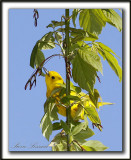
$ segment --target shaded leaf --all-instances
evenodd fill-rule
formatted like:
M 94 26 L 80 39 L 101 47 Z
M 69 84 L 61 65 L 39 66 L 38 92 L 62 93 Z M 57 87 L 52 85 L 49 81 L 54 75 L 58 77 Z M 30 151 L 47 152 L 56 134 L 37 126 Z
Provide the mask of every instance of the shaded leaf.
M 65 25 L 65 22 L 63 21 L 57 22 L 59 21 L 50 21 L 53 23 L 51 23 L 47 26 L 45 27 L 50 28 L 48 27 L 55 28 L 56 27 Z
M 55 28 L 56 27 L 65 25 L 65 22 L 63 21 L 58 22 L 60 21 L 51 21 Z
M 79 142 L 80 141 L 81 142 L 84 138 L 84 140 L 93 136 L 94 134 L 94 133 L 91 129 L 87 127 L 87 129 L 86 130 L 82 130 L 77 134 L 73 136 L 74 140 L 77 140 Z
M 35 59 L 35 64 L 36 66 L 40 66 L 40 65 L 45 59 L 43 52 L 41 50 L 37 50 L 37 53 Z
M 98 39 L 98 38 L 95 34 L 85 31 L 81 29 L 70 28 L 71 32 L 71 36 L 75 37 L 73 39 L 72 37 L 72 42 L 75 43 L 78 41 L 83 41 L 81 40 L 86 41 L 94 41 Z
M 97 74 L 96 72 L 97 70 L 88 63 L 86 63 L 88 62 L 84 60 L 83 57 L 81 57 L 82 54 L 77 53 L 74 59 L 71 61 L 73 66 L 72 70 L 72 74 L 74 82 L 78 83 L 78 84 L 81 88 L 86 90 L 90 92 L 93 92 L 93 90 Z
M 66 133 L 67 135 L 69 132 L 69 126 L 62 120 L 60 121 L 62 128 L 63 126 L 63 129 Z
M 56 122 L 52 124 L 53 128 L 53 130 L 58 130 L 62 128 L 61 124 L 58 122 Z
M 36 43 L 32 51 L 30 59 L 30 65 L 33 69 L 34 68 L 35 60 L 38 49 L 38 43 Z
M 82 100 L 77 96 L 69 95 L 65 96 L 60 100 L 63 104 L 69 104 L 70 100 L 78 101 Z

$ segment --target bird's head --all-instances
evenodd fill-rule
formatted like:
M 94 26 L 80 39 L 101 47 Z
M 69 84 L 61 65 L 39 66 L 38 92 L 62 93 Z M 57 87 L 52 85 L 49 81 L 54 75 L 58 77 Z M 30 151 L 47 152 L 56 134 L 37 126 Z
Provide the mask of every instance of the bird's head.
M 56 88 L 60 86 L 59 84 L 63 84 L 64 82 L 61 76 L 58 72 L 54 71 L 48 71 L 45 69 L 44 68 L 46 75 L 45 76 L 45 80 L 47 88 L 47 89 L 54 90 L 52 89 Z

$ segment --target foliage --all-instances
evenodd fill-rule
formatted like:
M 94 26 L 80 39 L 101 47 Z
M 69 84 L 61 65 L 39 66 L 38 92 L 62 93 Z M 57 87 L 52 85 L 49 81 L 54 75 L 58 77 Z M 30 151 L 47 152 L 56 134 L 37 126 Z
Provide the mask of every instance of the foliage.
M 64 28 L 66 17 L 62 16 L 61 21 L 52 21 L 47 27 L 53 30 L 45 34 L 41 39 L 37 41 L 32 51 L 30 61 L 30 66 L 33 68 L 43 68 L 45 58 L 42 50 L 52 49 L 59 45 L 61 50 L 63 58 L 68 58 L 72 65 L 72 74 L 73 80 L 80 86 L 75 86 L 71 83 L 70 85 L 71 91 L 75 91 L 76 95 L 71 95 L 65 96 L 66 92 L 66 87 L 64 83 L 61 87 L 54 90 L 51 95 L 46 101 L 44 105 L 44 110 L 45 114 L 41 120 L 40 125 L 44 137 L 49 140 L 50 136 L 54 130 L 62 130 L 54 137 L 49 146 L 51 146 L 53 151 L 67 151 L 67 133 L 70 137 L 70 151 L 103 151 L 109 147 L 104 146 L 101 142 L 91 140 L 89 141 L 85 140 L 94 135 L 94 132 L 88 127 L 88 123 L 87 118 L 101 131 L 102 131 L 101 121 L 97 110 L 100 106 L 98 101 L 99 97 L 102 105 L 102 99 L 97 89 L 93 89 L 97 78 L 98 78 L 97 73 L 100 72 L 103 74 L 103 69 L 101 59 L 101 57 L 108 62 L 109 65 L 118 77 L 120 82 L 122 81 L 122 70 L 116 58 L 119 58 L 114 51 L 104 44 L 98 41 L 98 37 L 107 23 L 115 27 L 120 31 L 122 30 L 122 20 L 120 16 L 112 9 L 73 9 L 72 15 L 71 15 L 69 20 L 71 24 L 71 18 L 74 28 L 69 27 L 70 36 L 69 38 L 70 42 L 70 46 L 69 53 L 68 57 L 65 57 L 65 41 L 64 37 L 66 28 Z M 71 106 L 75 103 L 79 104 L 79 109 L 75 116 L 71 120 L 70 127 L 62 120 L 58 120 L 57 109 L 58 104 L 62 105 L 66 107 L 70 104 Z M 84 116 L 82 121 L 79 121 L 79 116 L 83 107 L 85 111 Z M 76 20 L 79 15 L 79 25 L 81 29 L 76 29 Z M 82 88 L 89 93 L 80 96 Z M 59 100 L 53 96 L 55 93 L 59 93 Z

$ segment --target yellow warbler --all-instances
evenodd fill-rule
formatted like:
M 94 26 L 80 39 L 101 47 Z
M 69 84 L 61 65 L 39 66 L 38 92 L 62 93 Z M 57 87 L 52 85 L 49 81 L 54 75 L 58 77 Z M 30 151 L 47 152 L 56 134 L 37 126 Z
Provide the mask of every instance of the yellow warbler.
M 71 115 L 73 119 L 76 118 L 76 114 L 78 117 L 78 112 L 79 114 L 79 119 L 84 119 L 84 113 L 85 111 L 88 116 L 88 117 L 92 122 L 94 124 L 100 124 L 101 126 L 101 120 L 100 122 L 99 116 L 96 110 L 96 107 L 89 97 L 90 96 L 86 94 L 82 92 L 81 91 L 78 95 L 76 92 L 72 91 L 71 90 L 70 95 L 71 95 L 80 97 L 83 101 L 83 105 L 81 107 L 80 102 L 74 103 L 73 103 L 74 101 L 72 100 L 70 101 L 71 105 Z M 45 80 L 47 88 L 47 90 L 46 94 L 47 98 L 51 96 L 52 91 L 57 88 L 61 87 L 60 83 L 61 84 L 64 84 L 64 82 L 62 78 L 59 73 L 58 73 L 54 71 L 48 71 L 45 69 L 46 74 L 45 76 Z M 58 110 L 58 113 L 62 115 L 62 116 L 66 116 L 66 107 L 63 107 L 65 106 L 59 104 L 56 102 Z M 104 105 L 112 104 L 113 103 L 103 102 L 98 102 L 98 107 Z M 58 92 L 53 96 L 57 96 L 57 100 L 59 101 L 59 92 Z

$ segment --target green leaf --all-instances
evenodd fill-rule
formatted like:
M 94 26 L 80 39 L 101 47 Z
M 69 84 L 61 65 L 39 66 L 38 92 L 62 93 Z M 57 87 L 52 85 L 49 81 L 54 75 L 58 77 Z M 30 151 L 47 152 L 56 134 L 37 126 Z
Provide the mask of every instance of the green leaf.
M 116 74 L 119 78 L 120 83 L 122 80 L 122 70 L 119 64 L 118 63 L 117 59 L 109 52 L 106 50 L 104 50 L 100 47 L 99 43 L 97 43 L 99 46 L 98 45 L 98 50 L 99 54 L 103 57 L 104 61 L 106 59 L 111 68 L 113 69 Z
M 67 135 L 69 132 L 69 126 L 62 120 L 60 121 L 62 128 L 63 126 L 63 129 L 66 133 Z
M 52 133 L 52 125 L 50 117 L 48 113 L 46 113 L 43 117 L 41 121 L 40 126 L 42 129 L 42 133 L 45 138 L 49 141 L 49 138 Z
M 61 145 L 60 144 L 64 145 L 63 146 L 62 150 L 61 151 L 67 151 L 67 139 L 66 135 L 64 135 L 60 133 L 58 133 L 54 138 L 49 145 L 50 146 L 51 146 L 53 151 L 59 151 L 59 150 L 61 147 L 60 148 Z
M 55 43 L 54 42 L 55 40 L 53 36 L 53 32 L 50 32 L 46 34 L 38 41 L 38 47 L 41 51 L 43 48 L 43 50 L 47 49 L 51 49 L 55 48 Z
M 118 56 L 117 55 L 112 49 L 100 42 L 96 42 L 96 44 L 98 44 L 101 48 L 103 50 L 115 55 L 116 56 L 120 59 L 122 59 Z
M 60 91 L 59 96 L 61 99 L 66 93 L 66 88 L 62 88 Z
M 101 127 L 101 121 L 99 117 L 99 115 L 94 105 L 91 101 L 89 101 L 84 105 L 85 113 L 86 113 L 88 117 L 94 125 L 95 123 L 97 127 L 101 130 L 102 130 Z
M 86 146 L 87 145 L 82 145 L 83 148 L 87 151 L 96 151 L 94 148 Z
M 74 141 L 71 145 L 71 151 L 82 151 L 81 147 L 75 142 Z
M 59 88 L 55 88 L 51 93 L 50 97 L 51 97 L 62 90 L 64 88 L 60 87 Z
M 60 21 L 51 21 L 55 28 L 56 27 L 65 25 L 65 22 L 63 21 L 58 22 Z
M 100 71 L 103 75 L 103 72 L 101 60 L 97 53 L 96 53 L 92 51 L 90 51 L 83 47 L 81 47 L 78 51 L 78 52 L 82 59 L 93 67 L 98 71 Z
M 116 12 L 112 9 L 102 9 L 102 11 L 107 19 L 106 21 L 110 24 L 118 29 L 118 31 L 122 31 L 122 19 L 117 12 Z
M 32 51 L 30 61 L 30 65 L 33 69 L 35 64 L 36 63 L 42 60 L 43 58 L 44 60 L 44 55 L 41 54 L 44 54 L 40 51 L 43 49 L 53 49 L 55 46 L 54 40 L 55 42 L 55 40 L 53 36 L 52 37 L 53 33 L 54 32 L 50 32 L 46 34 L 41 38 L 41 39 L 37 41 Z M 38 53 L 38 57 L 36 59 L 36 57 Z
M 77 101 L 81 101 L 81 100 L 78 96 L 68 95 L 66 96 L 65 96 L 60 100 L 63 104 L 67 104 L 71 101 L 69 100 Z
M 50 27 L 53 28 L 53 24 L 51 23 L 47 26 L 45 27 L 48 28 Z
M 75 28 L 76 26 L 75 22 L 79 11 L 79 9 L 73 9 L 72 14 L 72 21 Z
M 31 54 L 30 61 L 30 65 L 33 69 L 34 68 L 35 60 L 38 49 L 38 42 L 37 42 L 34 47 Z
M 53 128 L 53 130 L 58 130 L 62 128 L 61 124 L 58 122 L 56 122 L 52 124 Z
M 61 134 L 62 133 L 58 133 L 53 139 L 50 144 L 49 146 L 52 146 L 58 144 L 63 141 L 67 141 L 67 137 L 66 136 Z
M 58 120 L 58 115 L 57 114 L 58 110 L 56 106 L 55 99 L 56 98 L 49 97 L 44 104 L 44 112 L 49 114 L 50 118 L 52 121 L 57 120 Z
M 63 21 L 57 22 L 59 21 L 50 21 L 53 23 L 51 23 L 47 26 L 45 27 L 50 28 L 48 27 L 55 28 L 56 27 L 65 25 L 65 22 Z
M 60 141 L 60 144 L 57 145 L 57 151 L 63 151 L 64 146 L 63 145 Z
M 102 99 L 97 89 L 94 89 L 94 90 L 93 94 L 90 94 L 89 92 L 89 96 L 92 101 L 97 109 L 98 107 L 99 109 L 98 102 L 99 97 L 102 102 Z
M 43 52 L 41 50 L 37 50 L 37 53 L 35 59 L 35 63 L 36 67 L 39 66 L 40 66 L 40 65 L 45 59 Z
M 100 142 L 100 141 L 95 140 L 91 140 L 89 141 L 88 141 L 84 143 L 83 143 L 82 147 L 83 145 L 86 146 L 90 147 L 97 151 L 103 151 L 107 149 L 109 147 L 107 147 Z
M 73 139 L 78 141 L 79 142 L 80 141 L 81 143 L 82 139 L 86 139 L 91 137 L 95 134 L 94 133 L 91 129 L 87 127 L 87 129 L 86 130 L 82 130 L 77 134 L 73 136 Z
M 61 36 L 60 32 L 55 32 L 55 34 L 57 41 L 61 43 L 62 41 L 62 34 Z
M 38 48 L 39 46 L 40 50 L 44 50 L 51 49 L 55 48 L 55 44 L 53 42 L 49 42 L 39 41 Z
M 70 28 L 71 32 L 71 36 L 75 37 L 73 39 L 72 37 L 72 42 L 75 43 L 78 41 L 83 41 L 81 40 L 86 41 L 94 41 L 98 39 L 98 37 L 96 35 L 89 32 L 85 31 L 81 29 Z
M 82 106 L 78 104 L 78 107 L 76 111 L 74 117 L 73 115 L 73 120 L 76 121 L 80 120 L 81 119 L 81 115 L 83 111 L 83 107 Z M 74 102 L 71 103 L 71 104 L 72 105 Z
M 50 117 L 52 121 L 59 120 L 57 112 L 58 112 L 58 110 L 55 103 L 54 105 L 53 103 L 51 113 L 50 112 Z
M 55 31 L 61 32 L 65 32 L 65 28 L 59 28 Z
M 83 58 L 82 54 L 78 53 L 77 54 L 73 60 L 71 62 L 73 66 L 72 70 L 72 74 L 74 82 L 78 83 L 78 84 L 81 88 L 86 90 L 90 92 L 93 92 L 93 90 L 97 74 L 96 72 L 97 70 L 88 63 Z
M 72 136 L 73 134 L 73 136 L 77 134 L 82 130 L 85 130 L 87 127 L 87 123 L 83 122 L 74 127 L 71 133 Z
M 45 113 L 49 112 L 50 108 L 50 106 L 48 106 L 54 104 L 55 100 L 55 98 L 50 97 L 48 98 L 47 98 L 46 102 L 44 104 L 44 111 Z
M 86 31 L 91 32 L 89 33 L 93 33 L 97 35 L 101 33 L 102 29 L 102 26 L 103 28 L 106 24 L 106 19 L 101 9 L 84 9 L 80 12 L 79 21 L 80 27 L 81 27 Z

